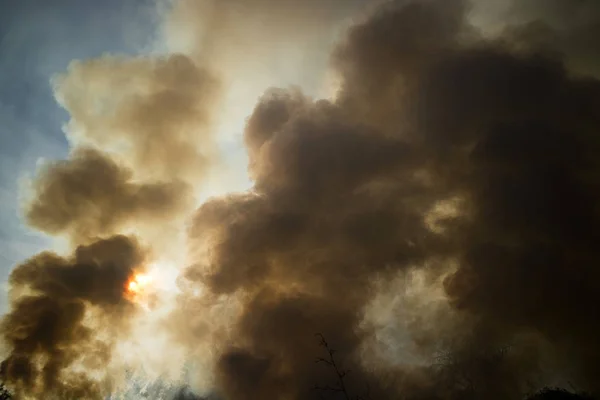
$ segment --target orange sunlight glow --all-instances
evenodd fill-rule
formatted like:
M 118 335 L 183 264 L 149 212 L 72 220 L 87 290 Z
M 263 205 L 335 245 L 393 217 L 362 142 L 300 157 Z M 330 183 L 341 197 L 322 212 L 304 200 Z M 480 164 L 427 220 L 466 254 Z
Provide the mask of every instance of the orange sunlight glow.
M 138 299 L 144 292 L 153 281 L 152 276 L 146 273 L 134 273 L 130 279 L 127 283 L 126 288 L 126 295 L 129 300 L 134 301 Z

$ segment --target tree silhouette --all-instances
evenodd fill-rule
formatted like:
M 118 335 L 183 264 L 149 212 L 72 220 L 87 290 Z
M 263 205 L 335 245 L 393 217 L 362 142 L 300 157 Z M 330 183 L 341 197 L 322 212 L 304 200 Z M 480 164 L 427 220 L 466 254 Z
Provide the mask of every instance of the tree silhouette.
M 370 400 L 368 386 L 365 395 L 358 395 L 352 396 L 348 391 L 345 379 L 350 372 L 350 370 L 343 368 L 335 358 L 336 351 L 331 347 L 323 335 L 318 332 L 315 336 L 319 337 L 320 341 L 319 345 L 325 349 L 326 357 L 318 357 L 314 362 L 323 364 L 330 368 L 334 372 L 336 381 L 333 385 L 315 385 L 312 389 L 323 393 L 327 393 L 335 395 L 341 395 L 346 400 Z
M 8 390 L 3 383 L 0 383 L 0 400 L 8 400 L 12 399 L 12 396 Z
M 444 388 L 456 398 L 463 400 L 484 398 L 509 399 L 516 395 L 515 388 L 505 381 L 507 377 L 505 373 L 507 369 L 506 358 L 511 348 L 507 345 L 495 348 L 481 349 L 483 348 L 465 349 L 459 352 L 451 351 L 438 352 L 434 366 L 437 373 L 431 377 L 437 380 L 438 386 Z
M 592 396 L 585 393 L 572 393 L 564 389 L 556 388 L 545 388 L 527 398 L 527 400 L 595 400 Z

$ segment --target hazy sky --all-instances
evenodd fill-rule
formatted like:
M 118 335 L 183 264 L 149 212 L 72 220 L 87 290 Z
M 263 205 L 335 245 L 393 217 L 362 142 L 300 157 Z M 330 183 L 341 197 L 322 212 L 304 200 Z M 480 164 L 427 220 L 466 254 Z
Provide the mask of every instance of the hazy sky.
M 61 128 L 68 118 L 67 113 L 58 105 L 53 96 L 50 80 L 53 75 L 64 71 L 71 60 L 93 57 L 108 52 L 136 53 L 144 46 L 149 44 L 155 31 L 153 7 L 153 0 L 107 0 L 103 2 L 71 0 L 3 0 L 0 4 L 0 202 L 0 279 L 4 281 L 10 269 L 16 263 L 48 244 L 46 238 L 21 225 L 18 201 L 18 181 L 24 174 L 33 172 L 40 157 L 48 159 L 64 157 L 68 151 L 67 143 Z M 2 296 L 1 303 L 4 308 L 5 296 Z

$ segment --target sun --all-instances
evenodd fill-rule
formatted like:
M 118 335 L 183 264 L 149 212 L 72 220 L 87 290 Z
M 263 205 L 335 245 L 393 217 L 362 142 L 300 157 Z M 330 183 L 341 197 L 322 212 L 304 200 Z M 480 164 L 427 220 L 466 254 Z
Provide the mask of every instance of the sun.
M 160 260 L 147 263 L 134 270 L 122 287 L 124 299 L 147 310 L 155 311 L 167 308 L 171 305 L 173 300 L 180 292 L 177 280 L 181 271 L 174 262 Z
M 138 300 L 140 296 L 144 294 L 152 283 L 153 282 L 153 278 L 150 274 L 146 273 L 134 273 L 128 281 L 126 285 L 126 296 L 129 300 L 133 301 Z

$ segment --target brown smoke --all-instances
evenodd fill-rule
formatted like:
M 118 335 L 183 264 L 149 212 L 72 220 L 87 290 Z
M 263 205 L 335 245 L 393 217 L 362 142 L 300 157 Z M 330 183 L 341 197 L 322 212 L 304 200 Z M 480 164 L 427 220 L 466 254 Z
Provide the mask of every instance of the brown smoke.
M 27 223 L 45 233 L 66 237 L 74 255 L 66 257 L 50 252 L 38 254 L 14 269 L 9 280 L 11 309 L 2 321 L 2 334 L 8 353 L 2 365 L 2 379 L 19 398 L 100 399 L 112 391 L 120 377 L 111 375 L 111 364 L 126 364 L 112 359 L 112 351 L 132 333 L 140 315 L 140 307 L 124 294 L 135 271 L 147 268 L 161 250 L 177 253 L 177 237 L 182 219 L 193 205 L 193 195 L 219 157 L 217 144 L 211 128 L 214 107 L 218 107 L 220 90 L 218 78 L 201 65 L 181 53 L 148 57 L 105 56 L 91 60 L 73 62 L 66 73 L 53 79 L 57 100 L 71 115 L 65 131 L 73 147 L 67 159 L 43 164 L 33 181 L 24 211 Z
M 582 73 L 593 75 L 597 77 L 600 69 L 600 54 L 597 44 L 597 38 L 600 33 L 600 22 L 598 18 L 600 11 L 600 4 L 593 0 L 570 1 L 558 0 L 523 0 L 509 5 L 503 19 L 503 25 L 516 26 L 516 39 L 525 34 L 532 45 L 543 46 L 558 51 L 566 56 L 566 62 L 572 70 Z
M 141 183 L 133 181 L 133 171 L 118 164 L 99 151 L 91 149 L 76 149 L 68 160 L 56 162 L 47 165 L 39 173 L 34 184 L 35 199 L 27 207 L 26 216 L 30 225 L 50 234 L 68 233 L 76 240 L 80 241 L 119 231 L 123 224 L 141 219 L 145 223 L 157 222 L 185 210 L 191 202 L 187 187 L 182 181 Z
M 335 64 L 344 78 L 336 101 L 306 99 L 298 90 L 273 89 L 263 96 L 248 122 L 245 134 L 254 186 L 252 193 L 211 200 L 197 211 L 192 236 L 203 255 L 187 274 L 190 279 L 203 281 L 214 294 L 234 294 L 243 300 L 241 315 L 217 366 L 217 385 L 226 399 L 319 398 L 309 387 L 324 376 L 312 363 L 312 333 L 323 332 L 344 353 L 356 384 L 371 382 L 372 398 L 473 396 L 485 398 L 516 398 L 532 386 L 544 384 L 540 351 L 566 369 L 567 378 L 590 390 L 598 390 L 597 375 L 599 316 L 596 305 L 600 277 L 595 266 L 600 259 L 595 228 L 597 217 L 597 131 L 600 126 L 600 83 L 569 70 L 570 57 L 563 60 L 560 49 L 537 48 L 533 38 L 529 46 L 514 46 L 509 36 L 493 39 L 479 37 L 465 20 L 468 8 L 462 1 L 412 1 L 386 4 L 367 21 L 352 28 L 335 55 Z M 442 280 L 454 316 L 451 322 L 416 321 L 410 327 L 411 341 L 427 355 L 442 350 L 444 367 L 405 368 L 373 373 L 360 360 L 360 343 L 375 333 L 361 325 L 373 280 L 426 266 Z M 432 227 L 427 218 L 430 212 L 451 199 L 459 199 L 457 209 L 451 210 Z
M 342 83 L 334 99 L 314 99 L 299 89 L 268 88 L 247 120 L 244 136 L 252 189 L 207 200 L 194 214 L 188 234 L 190 266 L 182 273 L 177 307 L 166 321 L 172 337 L 194 357 L 214 357 L 208 389 L 225 400 L 318 399 L 323 394 L 310 387 L 334 381 L 331 368 L 313 362 L 320 354 L 315 333 L 322 333 L 336 350 L 339 362 L 350 371 L 347 389 L 358 396 L 369 386 L 372 399 L 515 399 L 546 384 L 569 382 L 598 393 L 600 313 L 596 305 L 600 286 L 598 233 L 600 86 L 593 43 L 600 16 L 591 2 L 556 2 L 543 14 L 539 1 L 531 0 L 506 8 L 511 16 L 498 36 L 485 35 L 469 22 L 470 7 L 466 0 L 392 0 L 350 27 L 331 56 Z M 94 398 L 107 393 L 110 380 L 93 377 L 128 327 L 130 304 L 123 299 L 123 284 L 144 259 L 135 239 L 114 235 L 136 225 L 168 223 L 187 211 L 190 186 L 198 187 L 218 155 L 212 124 L 221 85 L 208 67 L 224 65 L 221 80 L 261 67 L 258 82 L 265 78 L 263 65 L 335 37 L 335 25 L 358 4 L 333 1 L 181 1 L 176 3 L 166 27 L 172 37 L 189 35 L 183 46 L 190 54 L 150 58 L 107 57 L 73 64 L 67 74 L 56 81 L 57 97 L 73 117 L 66 131 L 76 148 L 68 160 L 47 165 L 33 185 L 35 197 L 27 209 L 28 222 L 47 233 L 68 235 L 78 247 L 69 259 L 45 252 L 17 267 L 10 278 L 12 309 L 2 322 L 2 333 L 11 351 L 1 369 L 7 382 L 26 396 L 40 397 L 43 392 L 62 398 Z M 115 328 L 104 336 L 92 329 L 96 317 Z M 383 326 L 398 329 L 384 338 Z
M 74 143 L 94 144 L 122 156 L 138 177 L 157 179 L 183 179 L 194 183 L 202 179 L 217 156 L 215 139 L 210 128 L 212 114 L 219 103 L 219 81 L 212 73 L 183 54 L 132 58 L 109 56 L 91 60 L 72 62 L 67 73 L 54 79 L 55 92 L 59 101 L 70 114 L 71 119 L 67 128 L 68 135 Z
M 99 336 L 99 327 L 85 322 L 97 307 L 109 315 L 112 328 L 124 335 L 127 328 L 124 317 L 132 306 L 124 297 L 127 281 L 135 268 L 141 264 L 144 256 L 135 241 L 124 236 L 115 236 L 108 239 L 98 241 L 91 245 L 78 247 L 70 258 L 64 258 L 49 252 L 38 254 L 15 268 L 10 277 L 12 311 L 3 318 L 1 329 L 4 340 L 11 346 L 10 355 L 2 362 L 0 370 L 3 380 L 11 384 L 19 395 L 40 398 L 51 396 L 67 399 L 84 398 L 102 398 L 103 389 L 100 382 L 89 377 L 90 370 L 102 371 L 111 357 L 109 341 L 103 341 Z M 82 372 L 75 370 L 78 365 L 84 367 Z

